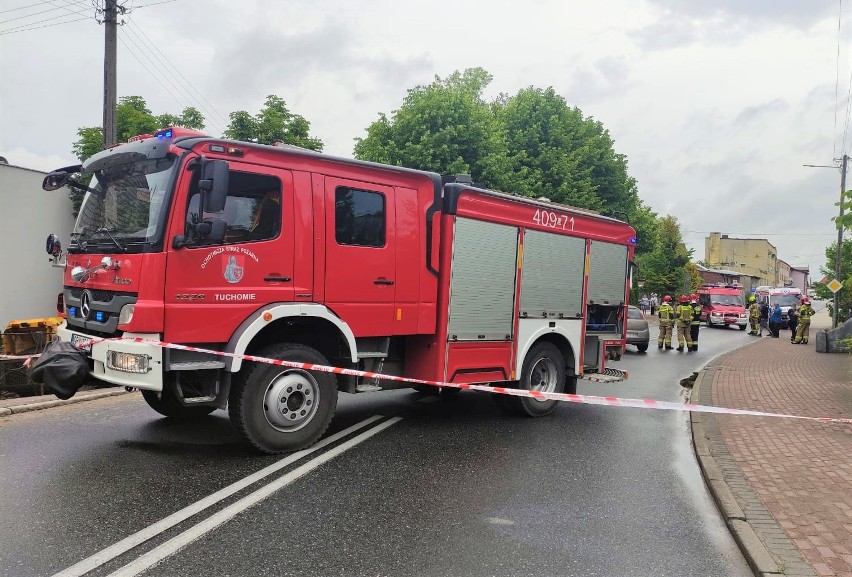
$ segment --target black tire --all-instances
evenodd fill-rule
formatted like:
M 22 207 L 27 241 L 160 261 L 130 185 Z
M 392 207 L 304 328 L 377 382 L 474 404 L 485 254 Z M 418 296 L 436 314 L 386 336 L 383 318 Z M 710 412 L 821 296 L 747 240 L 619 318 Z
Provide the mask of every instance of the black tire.
M 309 446 L 318 440 L 327 429 L 336 409 L 338 394 L 335 376 L 331 373 L 311 371 L 261 363 L 246 363 L 234 379 L 229 398 L 229 415 L 232 422 L 243 437 L 259 451 L 269 454 L 293 451 Z M 257 352 L 258 356 L 288 361 L 328 365 L 328 361 L 319 351 L 301 344 L 283 343 L 266 347 Z
M 531 348 L 524 360 L 519 382 L 519 388 L 523 390 L 539 390 L 559 393 L 563 392 L 566 384 L 565 363 L 563 355 L 554 344 L 547 342 L 541 342 Z M 554 411 L 559 401 L 553 400 L 540 401 L 536 399 L 512 396 L 508 398 L 509 404 L 520 414 L 532 417 L 546 416 Z
M 708 316 L 705 322 L 706 322 L 706 326 L 709 328 L 713 328 L 714 325 L 712 323 L 709 316 Z
M 214 411 L 217 407 L 208 405 L 190 406 L 185 406 L 179 403 L 172 388 L 166 385 L 162 393 L 148 390 L 142 390 L 142 396 L 150 407 L 160 414 L 170 418 L 189 420 L 205 417 Z
M 650 344 L 646 342 L 646 343 L 636 345 L 637 349 L 640 353 L 645 353 L 648 349 L 649 345 Z

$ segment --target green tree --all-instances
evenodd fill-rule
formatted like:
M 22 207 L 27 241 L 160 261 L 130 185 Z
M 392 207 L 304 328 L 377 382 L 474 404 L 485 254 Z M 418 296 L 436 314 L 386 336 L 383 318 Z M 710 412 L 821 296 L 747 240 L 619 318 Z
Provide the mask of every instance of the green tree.
M 291 112 L 282 98 L 270 94 L 266 99 L 264 106 L 257 115 L 253 116 L 245 111 L 236 111 L 229 114 L 230 122 L 224 134 L 229 139 L 272 145 L 278 142 L 289 144 L 312 150 L 322 151 L 324 145 L 320 139 L 310 136 L 310 123 L 302 116 Z
M 841 246 L 841 261 L 840 276 L 837 280 L 841 282 L 843 286 L 838 293 L 839 299 L 838 316 L 839 322 L 844 322 L 850 318 L 850 311 L 852 311 L 852 239 L 844 239 Z M 825 266 L 821 267 L 820 272 L 829 279 L 835 278 L 836 274 L 837 250 L 837 243 L 835 242 L 825 249 L 826 261 Z M 812 287 L 816 290 L 817 296 L 823 299 L 828 299 L 828 307 L 833 318 L 834 310 L 833 300 L 834 295 L 826 285 L 817 284 Z
M 162 128 L 170 126 L 180 126 L 200 130 L 204 128 L 204 119 L 200 112 L 194 107 L 186 107 L 179 116 L 167 113 L 155 117 L 148 108 L 144 99 L 140 96 L 126 96 L 120 98 L 116 108 L 116 131 L 119 142 L 125 141 L 134 136 L 153 133 Z M 81 162 L 103 150 L 103 132 L 102 127 L 80 127 L 77 132 L 78 140 L 73 143 L 72 151 Z M 72 201 L 74 215 L 76 216 L 85 193 L 73 188 L 69 194 Z
M 843 193 L 840 201 L 834 205 L 840 208 L 841 202 L 843 205 L 843 216 L 833 217 L 832 219 L 838 227 L 842 227 L 846 229 L 852 229 L 852 190 L 848 190 Z
M 452 74 L 444 79 L 438 77 L 429 85 L 416 87 L 409 90 L 400 109 L 395 111 L 390 119 L 384 114 L 367 128 L 367 137 L 356 139 L 355 158 L 430 171 L 444 174 L 470 174 L 475 182 L 497 188 L 507 188 L 511 181 L 504 132 L 496 120 L 494 109 L 482 98 L 482 93 L 491 81 L 492 76 L 480 67 Z
M 366 138 L 356 139 L 355 158 L 449 174 L 470 173 L 474 181 L 489 187 L 533 197 L 546 197 L 554 201 L 594 210 L 633 223 L 637 230 L 637 254 L 650 253 L 658 217 L 639 200 L 636 182 L 628 173 L 626 156 L 615 153 L 610 135 L 600 122 L 584 116 L 578 108 L 572 108 L 552 89 L 524 88 L 514 96 L 501 94 L 491 102 L 484 101 L 483 92 L 492 80 L 491 75 L 480 67 L 455 73 L 444 79 L 437 77 L 432 84 L 410 89 L 400 108 L 389 117 L 384 113 L 368 127 Z
M 655 237 L 654 248 L 648 253 L 637 257 L 637 263 L 639 270 L 639 277 L 645 282 L 641 291 L 649 293 L 654 292 L 660 295 L 669 294 L 673 296 L 680 294 L 692 292 L 700 283 L 700 277 L 694 264 L 690 262 L 692 251 L 687 249 L 682 237 L 679 225 L 676 218 L 669 214 L 659 220 L 659 227 Z

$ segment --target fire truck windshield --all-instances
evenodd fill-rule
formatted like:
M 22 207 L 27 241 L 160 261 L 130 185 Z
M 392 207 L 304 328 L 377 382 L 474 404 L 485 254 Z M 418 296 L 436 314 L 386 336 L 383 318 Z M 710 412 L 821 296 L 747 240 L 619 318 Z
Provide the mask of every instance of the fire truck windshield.
M 168 192 L 173 180 L 177 159 L 174 155 L 153 159 L 132 155 L 128 162 L 100 163 L 95 171 L 83 171 L 83 178 L 91 177 L 91 183 L 82 203 L 72 236 L 73 241 L 69 252 L 145 252 L 148 244 L 157 241 L 161 236 L 168 204 Z
M 732 306 L 742 307 L 743 303 L 740 297 L 736 295 L 727 295 L 711 294 L 711 301 L 713 305 Z

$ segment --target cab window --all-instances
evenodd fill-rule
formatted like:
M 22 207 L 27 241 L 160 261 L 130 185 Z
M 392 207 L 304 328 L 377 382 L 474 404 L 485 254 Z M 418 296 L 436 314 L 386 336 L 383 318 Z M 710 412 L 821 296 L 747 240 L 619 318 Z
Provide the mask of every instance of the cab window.
M 385 205 L 385 198 L 383 194 L 376 192 L 345 187 L 337 187 L 335 191 L 335 235 L 337 243 L 343 245 L 352 245 L 377 248 L 385 246 L 386 234 Z
M 202 214 L 200 210 L 201 195 L 197 185 L 197 177 L 193 179 L 186 214 L 186 235 L 188 243 L 197 244 L 205 242 L 197 229 L 199 224 L 206 218 L 217 218 L 223 220 L 227 226 L 223 244 L 229 244 L 270 240 L 275 238 L 281 233 L 282 215 L 282 187 L 279 179 L 268 175 L 231 171 L 229 175 L 229 187 L 224 210 L 217 214 Z

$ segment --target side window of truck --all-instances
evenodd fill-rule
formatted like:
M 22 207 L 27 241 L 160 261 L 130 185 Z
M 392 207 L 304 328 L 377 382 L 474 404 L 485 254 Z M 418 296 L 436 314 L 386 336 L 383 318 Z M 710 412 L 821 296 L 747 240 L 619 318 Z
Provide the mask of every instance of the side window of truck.
M 335 191 L 335 235 L 337 243 L 343 245 L 352 245 L 368 247 L 384 247 L 386 242 L 385 197 L 381 193 L 344 187 L 337 187 Z
M 281 188 L 281 181 L 273 176 L 233 171 L 229 172 L 229 188 L 224 210 L 217 214 L 200 214 L 201 196 L 195 178 L 192 182 L 186 216 L 186 236 L 189 243 L 204 244 L 204 239 L 197 232 L 197 225 L 205 219 L 216 218 L 226 221 L 226 231 L 224 244 L 231 244 L 275 239 L 280 233 L 282 221 Z

